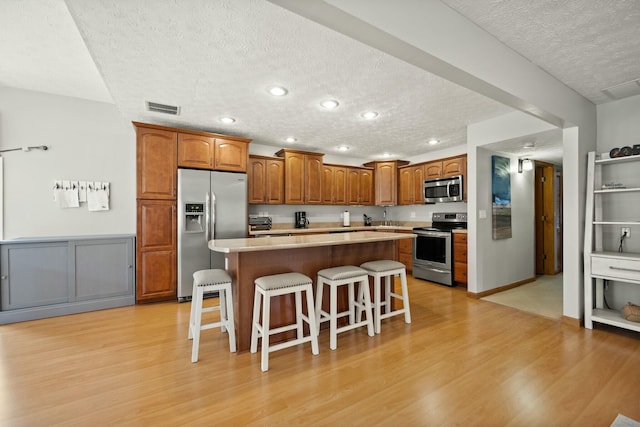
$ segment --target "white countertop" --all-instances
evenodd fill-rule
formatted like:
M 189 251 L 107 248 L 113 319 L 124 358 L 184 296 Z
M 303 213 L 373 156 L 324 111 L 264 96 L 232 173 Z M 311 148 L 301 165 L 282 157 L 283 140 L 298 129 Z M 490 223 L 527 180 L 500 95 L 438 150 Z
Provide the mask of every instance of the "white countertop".
M 263 235 L 274 235 L 297 234 L 320 233 L 339 232 L 362 231 L 369 231 L 373 230 L 380 231 L 393 230 L 408 231 L 412 231 L 414 227 L 413 226 L 399 225 L 391 225 L 387 226 L 379 225 L 373 226 L 353 226 L 345 227 L 339 226 L 333 227 L 329 226 L 325 227 L 297 228 L 273 228 L 269 230 L 252 230 L 248 234 L 258 236 Z
M 287 236 L 279 236 L 259 238 L 219 239 L 209 241 L 208 246 L 213 251 L 225 253 L 259 251 L 302 248 L 374 242 L 389 241 L 411 238 L 415 238 L 415 234 L 372 231 L 359 231 L 350 233 L 322 234 Z

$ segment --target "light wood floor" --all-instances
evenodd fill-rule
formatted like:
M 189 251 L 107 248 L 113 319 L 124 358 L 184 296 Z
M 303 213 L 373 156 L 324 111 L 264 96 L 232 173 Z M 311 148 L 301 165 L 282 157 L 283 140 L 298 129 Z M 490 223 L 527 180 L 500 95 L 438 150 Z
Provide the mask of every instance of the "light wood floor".
M 364 329 L 339 335 L 337 351 L 329 351 L 327 331 L 320 334 L 320 355 L 312 356 L 309 344 L 272 353 L 269 372 L 261 373 L 259 354 L 229 354 L 227 338 L 217 329 L 203 332 L 199 363 L 191 364 L 187 327 L 190 303 L 167 303 L 131 307 L 0 326 L 0 426 L 209 425 L 372 425 L 609 426 L 619 412 L 640 421 L 640 335 L 611 329 L 588 330 L 493 303 L 467 298 L 465 291 L 409 279 L 413 323 L 407 326 L 401 317 L 384 320 L 382 334 L 369 339 Z

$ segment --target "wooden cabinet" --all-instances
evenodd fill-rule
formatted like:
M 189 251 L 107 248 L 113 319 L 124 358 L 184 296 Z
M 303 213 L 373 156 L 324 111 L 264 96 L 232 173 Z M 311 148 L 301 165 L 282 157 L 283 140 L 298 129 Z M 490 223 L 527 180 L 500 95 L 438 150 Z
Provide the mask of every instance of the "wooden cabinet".
M 442 161 L 433 161 L 424 164 L 424 169 L 425 179 L 429 179 L 438 178 L 442 177 Z
M 285 167 L 285 204 L 322 204 L 322 197 L 323 165 L 322 160 L 323 154 L 286 149 L 282 149 L 276 153 L 277 156 L 284 157 Z
M 453 237 L 454 245 L 453 249 L 454 275 L 453 280 L 460 285 L 466 287 L 467 283 L 467 233 L 453 233 Z
M 397 241 L 398 243 L 398 260 L 405 265 L 407 272 L 412 272 L 413 247 L 415 239 L 402 239 Z M 396 231 L 399 233 L 406 233 L 410 234 L 410 231 Z
M 352 205 L 373 205 L 373 170 L 366 168 L 348 168 L 347 175 L 347 204 Z
M 136 245 L 136 302 L 142 302 L 176 298 L 177 255 L 176 225 L 177 171 L 178 167 L 240 172 L 246 172 L 247 167 L 249 139 L 240 138 L 205 132 L 174 128 L 157 125 L 133 122 L 136 129 L 137 141 L 137 222 Z
M 208 136 L 203 133 L 178 133 L 178 156 L 177 163 L 179 167 L 215 170 L 238 172 L 247 172 L 248 146 L 249 140 L 239 139 L 234 140 L 220 137 Z
M 199 135 L 178 133 L 178 156 L 177 161 L 178 167 L 205 169 L 213 169 L 214 165 L 214 144 L 215 138 Z
M 323 204 L 330 205 L 347 205 L 347 166 L 328 165 L 324 164 L 323 167 L 322 198 Z
M 249 160 L 248 175 L 248 203 L 253 204 L 283 204 L 285 199 L 284 196 L 284 160 L 280 158 L 275 158 L 260 156 L 250 156 Z
M 176 250 L 177 246 L 176 209 L 176 202 L 163 200 L 137 200 L 137 233 L 136 248 L 137 258 L 136 281 L 136 301 L 140 302 L 176 298 Z
M 137 139 L 137 199 L 160 199 L 175 200 L 177 192 L 177 133 L 163 129 L 140 127 L 136 125 Z
M 450 158 L 442 160 L 442 176 L 445 177 L 461 175 L 466 175 L 466 156 L 462 157 Z
M 398 205 L 424 204 L 424 197 L 423 192 L 425 176 L 425 164 L 418 164 L 420 165 L 408 166 L 399 169 L 399 179 L 398 192 L 399 196 Z
M 214 170 L 237 172 L 247 172 L 248 147 L 248 140 L 243 141 L 219 138 L 215 138 L 214 149 Z
M 378 161 L 366 163 L 363 165 L 366 167 L 370 167 L 374 169 L 374 204 L 378 206 L 392 206 L 397 204 L 398 172 L 398 167 L 408 164 L 408 161 L 398 160 L 393 161 Z

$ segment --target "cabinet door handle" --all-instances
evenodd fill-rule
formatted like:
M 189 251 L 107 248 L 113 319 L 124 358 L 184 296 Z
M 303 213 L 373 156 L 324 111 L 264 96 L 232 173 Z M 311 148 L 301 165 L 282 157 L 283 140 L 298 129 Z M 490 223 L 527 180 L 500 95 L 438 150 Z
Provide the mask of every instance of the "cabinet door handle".
M 9 277 L 6 275 L 2 275 L 1 277 L 0 275 L 0 279 L 5 280 Z
M 636 269 L 628 268 L 621 267 L 609 266 L 610 269 L 615 270 L 625 271 L 636 272 L 640 272 L 640 269 Z

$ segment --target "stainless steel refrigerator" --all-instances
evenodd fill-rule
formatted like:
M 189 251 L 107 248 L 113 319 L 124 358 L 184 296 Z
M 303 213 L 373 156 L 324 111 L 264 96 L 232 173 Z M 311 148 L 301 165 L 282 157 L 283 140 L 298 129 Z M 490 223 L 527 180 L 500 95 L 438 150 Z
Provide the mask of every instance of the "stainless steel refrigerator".
M 224 254 L 212 251 L 208 247 L 208 241 L 212 239 L 245 238 L 248 232 L 247 223 L 248 219 L 247 208 L 247 174 L 201 170 L 178 169 L 178 301 L 189 301 L 192 295 L 193 275 L 196 270 L 215 268 L 225 269 Z

